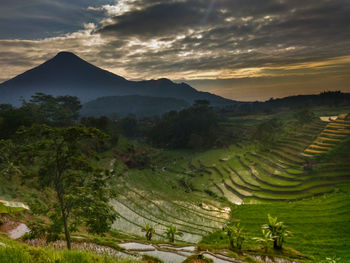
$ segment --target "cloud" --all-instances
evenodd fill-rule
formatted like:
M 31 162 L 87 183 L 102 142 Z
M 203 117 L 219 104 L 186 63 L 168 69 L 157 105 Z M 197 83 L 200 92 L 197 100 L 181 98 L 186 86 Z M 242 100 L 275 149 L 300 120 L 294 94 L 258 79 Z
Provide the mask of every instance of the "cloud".
M 186 71 L 208 70 L 208 72 L 223 70 L 239 70 L 260 67 L 282 66 L 290 64 L 317 61 L 350 54 L 350 23 L 347 18 L 350 11 L 350 3 L 346 1 L 284 1 L 270 0 L 266 1 L 252 0 L 221 0 L 213 1 L 190 0 L 186 1 L 132 1 L 133 5 L 128 5 L 128 11 L 110 18 L 109 23 L 97 31 L 106 39 L 121 39 L 128 42 L 129 56 L 128 70 L 137 69 L 146 66 L 151 67 L 153 72 L 165 74 L 166 68 L 170 72 L 175 69 Z M 137 57 L 143 57 L 142 62 L 137 62 Z M 152 49 L 152 43 L 158 48 Z
M 10 9 L 0 9 L 0 25 L 6 25 L 0 27 L 0 58 L 0 80 L 4 80 L 42 62 L 61 50 L 68 50 L 103 68 L 132 79 L 145 79 L 165 77 L 173 79 L 189 81 L 207 87 L 199 80 L 204 80 L 211 84 L 214 79 L 219 87 L 222 79 L 226 79 L 233 85 L 243 85 L 237 79 L 250 83 L 249 79 L 275 79 L 271 85 L 275 88 L 277 81 L 291 81 L 292 76 L 302 81 L 308 75 L 316 83 L 317 77 L 332 74 L 333 83 L 345 88 L 342 84 L 349 80 L 348 74 L 350 49 L 350 2 L 346 0 L 306 0 L 302 1 L 284 0 L 156 0 L 82 1 L 34 0 L 29 3 L 23 0 L 5 0 Z M 215 86 L 211 89 L 228 97 L 229 89 L 227 84 L 222 86 L 223 94 Z M 19 25 L 7 25 L 11 19 L 19 21 Z M 259 85 L 264 89 L 267 84 Z M 17 37 L 24 40 L 13 40 Z
M 58 36 L 80 30 L 83 24 L 91 22 L 96 23 L 104 17 L 104 12 L 93 12 L 87 10 L 88 6 L 91 6 L 97 3 L 107 4 L 114 3 L 114 0 L 101 0 L 97 1 L 91 0 L 30 0 L 2 0 L 0 4 L 0 39 L 40 39 L 48 37 Z

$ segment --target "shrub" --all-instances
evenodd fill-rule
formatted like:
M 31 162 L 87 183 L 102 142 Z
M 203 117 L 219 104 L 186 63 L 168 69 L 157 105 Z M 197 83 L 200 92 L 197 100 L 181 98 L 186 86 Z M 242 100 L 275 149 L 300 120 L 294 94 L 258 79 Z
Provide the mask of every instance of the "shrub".
M 225 230 L 227 234 L 228 240 L 229 238 L 230 248 L 233 249 L 237 248 L 235 249 L 241 250 L 242 248 L 243 243 L 245 239 L 243 232 L 243 227 L 240 226 L 240 223 L 237 223 L 232 225 L 229 221 L 225 227 Z
M 142 261 L 148 263 L 164 263 L 163 261 L 155 257 L 148 255 L 143 255 L 142 257 Z
M 263 245 L 265 253 L 266 252 L 268 251 L 268 244 L 271 242 L 273 242 L 273 240 L 271 232 L 266 230 L 267 229 L 262 229 L 262 237 L 253 237 L 252 239 Z
M 183 263 L 190 263 L 194 262 L 203 263 L 213 263 L 214 261 L 212 259 L 204 257 L 206 256 L 199 254 L 197 255 L 193 255 L 184 260 Z
M 282 249 L 283 243 L 285 242 L 285 238 L 291 235 L 291 232 L 287 231 L 285 226 L 283 222 L 279 222 L 277 221 L 277 217 L 273 217 L 268 214 L 268 224 L 263 225 L 262 228 L 263 229 L 267 230 L 271 235 L 275 249 Z
M 62 251 L 48 250 L 41 248 L 35 248 L 22 245 L 12 245 L 14 246 L 0 247 L 0 263 L 63 263 L 125 263 L 142 262 L 138 260 L 131 258 L 112 258 L 114 257 L 96 255 L 92 253 L 81 251 L 74 251 L 64 250 Z M 148 261 L 151 262 L 159 263 L 162 261 Z

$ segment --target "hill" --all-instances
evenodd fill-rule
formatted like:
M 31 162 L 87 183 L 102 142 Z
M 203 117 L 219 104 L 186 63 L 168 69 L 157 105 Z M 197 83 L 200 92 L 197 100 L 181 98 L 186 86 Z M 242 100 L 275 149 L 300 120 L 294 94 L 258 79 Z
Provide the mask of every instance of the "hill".
M 277 112 L 281 110 L 301 108 L 310 107 L 317 107 L 321 106 L 332 107 L 339 107 L 346 106 L 350 105 L 350 93 L 344 93 L 340 91 L 325 91 L 318 94 L 302 95 L 298 95 L 285 97 L 276 99 L 272 98 L 266 101 L 244 102 L 239 103 L 232 105 L 226 106 L 224 111 L 245 114 L 264 111 L 265 112 Z
M 96 164 L 110 171 L 108 182 L 114 193 L 110 203 L 120 215 L 112 224 L 112 230 L 104 237 L 88 236 L 83 227 L 74 232 L 73 241 L 75 248 L 82 249 L 81 243 L 88 244 L 90 248 L 114 249 L 125 246 L 130 250 L 124 251 L 156 256 L 169 263 L 169 255 L 177 257 L 177 262 L 182 262 L 188 255 L 192 255 L 194 250 L 220 257 L 223 261 L 214 258 L 214 262 L 264 262 L 258 259 L 266 256 L 274 262 L 328 262 L 325 258 L 337 258 L 336 263 L 349 262 L 349 234 L 350 212 L 348 208 L 350 203 L 350 167 L 347 161 L 349 134 L 322 155 L 309 157 L 301 154 L 332 126 L 336 127 L 328 137 L 336 139 L 338 130 L 345 134 L 350 121 L 347 117 L 348 108 L 317 108 L 310 109 L 312 118 L 307 121 L 298 119 L 293 110 L 270 114 L 265 113 L 243 116 L 226 114 L 224 118 L 219 118 L 220 126 L 236 134 L 236 140 L 223 147 L 215 147 L 200 150 L 155 148 L 139 137 L 131 141 L 121 136 L 114 144 L 98 152 Z M 41 207 L 52 201 L 36 180 L 21 185 L 21 174 L 15 174 L 10 178 L 8 173 L 0 173 L 0 197 L 9 200 L 19 200 L 28 204 L 30 208 Z M 267 213 L 279 218 L 293 234 L 287 238 L 283 250 L 275 250 L 270 240 L 266 249 L 252 238 L 261 236 L 261 226 L 267 222 Z M 238 222 L 243 226 L 245 240 L 241 252 L 234 249 L 230 252 L 227 234 L 221 229 L 230 222 Z M 168 239 L 166 232 L 170 225 L 175 226 L 182 235 L 175 236 L 176 247 L 165 243 Z M 145 241 L 143 229 L 148 224 L 155 228 L 152 242 Z M 265 134 L 269 132 L 273 139 L 265 140 L 255 134 Z M 335 121 L 323 121 L 325 116 L 339 116 Z M 59 239 L 53 246 L 64 243 Z M 30 223 L 35 218 L 29 218 L 24 221 Z M 140 252 L 140 246 L 146 249 Z M 273 132 L 268 128 L 273 125 Z M 12 163 L 8 162 L 13 172 Z M 138 165 L 130 165 L 131 161 Z
M 28 99 L 37 92 L 40 92 L 56 96 L 61 95 L 67 95 L 76 96 L 84 103 L 101 97 L 112 96 L 138 95 L 181 99 L 191 103 L 196 100 L 201 99 L 209 100 L 213 106 L 222 106 L 234 104 L 235 102 L 210 93 L 198 91 L 185 83 L 175 83 L 168 79 L 162 78 L 157 80 L 129 81 L 122 77 L 97 67 L 85 61 L 74 54 L 69 52 L 60 52 L 56 56 L 42 64 L 0 84 L 0 93 L 1 91 L 0 103 L 7 103 L 19 105 L 21 97 Z
M 173 98 L 165 98 L 134 95 L 129 96 L 112 96 L 99 98 L 95 100 L 88 102 L 84 104 L 81 112 L 81 116 L 95 116 L 93 117 L 104 116 L 111 117 L 116 114 L 120 117 L 124 117 L 129 114 L 133 114 L 137 117 L 144 117 L 149 116 L 160 115 L 166 112 L 173 110 L 179 110 L 190 106 L 190 104 L 184 100 Z

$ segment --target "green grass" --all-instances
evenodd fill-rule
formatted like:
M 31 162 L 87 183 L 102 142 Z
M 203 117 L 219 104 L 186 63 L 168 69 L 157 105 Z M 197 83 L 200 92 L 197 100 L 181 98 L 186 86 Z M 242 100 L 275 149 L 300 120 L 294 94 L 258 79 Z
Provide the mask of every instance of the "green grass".
M 245 141 L 240 143 L 241 147 L 233 145 L 225 149 L 213 149 L 196 152 L 188 150 L 159 150 L 154 160 L 156 169 L 139 171 L 133 170 L 126 170 L 121 177 L 124 184 L 117 183 L 121 201 L 142 217 L 158 222 L 162 225 L 172 223 L 186 231 L 199 233 L 197 228 L 203 227 L 202 234 L 221 223 L 219 212 L 214 216 L 204 210 L 199 209 L 198 204 L 205 203 L 220 207 L 227 205 L 225 199 L 234 200 L 230 197 L 238 194 L 247 204 L 241 207 L 247 207 L 251 212 L 264 210 L 266 206 L 277 207 L 285 205 L 284 211 L 294 212 L 288 205 L 295 203 L 302 202 L 313 205 L 313 197 L 321 194 L 334 192 L 340 184 L 349 182 L 346 171 L 332 171 L 328 169 L 315 170 L 312 174 L 302 169 L 301 163 L 305 161 L 298 156 L 299 148 L 301 152 L 326 125 L 316 119 L 311 123 L 295 128 L 295 123 L 291 123 L 287 134 L 281 134 L 278 147 L 269 152 L 260 149 L 251 142 Z M 247 126 L 247 130 L 261 122 L 271 118 L 273 116 L 261 115 L 247 117 L 246 121 L 239 117 L 233 117 L 228 119 L 234 129 L 234 123 Z M 177 182 L 181 177 L 187 180 L 193 185 L 193 191 L 188 191 Z M 275 115 L 284 121 L 291 117 L 291 113 Z M 140 196 L 132 192 L 140 192 Z M 211 224 L 209 218 L 214 218 Z M 266 213 L 262 216 L 265 221 Z M 303 199 L 303 201 L 292 201 Z
M 232 213 L 232 218 L 239 219 L 244 227 L 248 237 L 246 245 L 251 246 L 255 245 L 251 238 L 255 236 L 260 236 L 260 227 L 267 222 L 267 213 L 277 217 L 287 225 L 289 230 L 293 232 L 293 236 L 287 240 L 286 246 L 291 247 L 305 254 L 313 256 L 317 260 L 322 260 L 327 257 L 336 256 L 341 258 L 343 262 L 350 262 L 350 184 L 341 187 L 341 192 L 329 194 L 319 197 L 293 202 L 282 202 L 259 204 L 247 204 L 235 207 Z
M 98 255 L 88 252 L 81 251 L 57 250 L 50 249 L 29 247 L 29 246 L 19 243 L 13 241 L 9 241 L 4 238 L 0 238 L 0 241 L 6 245 L 4 246 L 0 246 L 0 263 L 34 263 L 32 262 L 41 263 L 128 263 L 141 262 L 143 261 L 133 258 L 119 258 L 107 256 Z
M 350 232 L 350 208 L 350 186 L 338 186 L 350 183 L 350 170 L 344 166 L 341 170 L 320 165 L 315 167 L 313 172 L 305 171 L 301 165 L 305 161 L 299 156 L 299 152 L 306 148 L 327 124 L 316 119 L 311 123 L 297 126 L 295 120 L 290 120 L 293 116 L 293 112 L 282 112 L 274 115 L 260 114 L 241 117 L 228 117 L 225 125 L 234 132 L 244 133 L 243 139 L 225 149 L 210 149 L 201 151 L 152 149 L 152 167 L 143 170 L 127 168 L 125 164 L 116 159 L 115 152 L 127 150 L 131 143 L 138 147 L 151 147 L 121 138 L 115 148 L 101 154 L 99 164 L 108 169 L 113 168 L 115 176 L 111 182 L 117 193 L 117 199 L 123 220 L 117 221 L 122 226 L 114 225 L 115 229 L 122 229 L 140 235 L 140 228 L 147 222 L 158 224 L 155 239 L 163 239 L 163 233 L 161 229 L 170 224 L 174 224 L 187 235 L 206 236 L 202 242 L 212 244 L 217 248 L 228 246 L 221 232 L 215 232 L 224 225 L 228 217 L 228 212 L 223 210 L 232 205 L 227 200 L 240 193 L 246 204 L 234 207 L 231 217 L 240 219 L 247 233 L 246 245 L 250 249 L 255 249 L 257 245 L 250 238 L 260 235 L 260 226 L 267 222 L 267 213 L 278 217 L 288 225 L 294 236 L 288 240 L 286 245 L 318 260 L 334 256 L 341 257 L 344 262 L 350 262 Z M 287 123 L 280 133 L 276 146 L 262 148 L 254 142 L 247 139 L 254 131 L 257 125 L 272 118 L 277 118 Z M 43 199 L 39 189 L 34 191 L 26 186 L 19 187 L 20 183 L 15 181 L 10 185 L 3 183 L 4 179 L 0 179 L 0 194 L 10 200 L 14 198 L 36 202 Z M 181 180 L 191 183 L 191 190 L 181 184 Z M 325 192 L 332 192 L 323 196 L 311 197 Z M 325 108 L 318 111 L 324 115 Z M 302 198 L 307 198 L 300 201 L 290 201 Z M 214 235 L 206 235 L 214 231 Z M 129 224 L 131 228 L 124 229 Z
M 279 221 L 283 221 L 294 236 L 287 238 L 284 248 L 287 249 L 279 255 L 286 258 L 291 248 L 298 251 L 304 255 L 311 256 L 310 260 L 305 261 L 319 262 L 323 260 L 327 257 L 336 257 L 342 259 L 338 262 L 346 263 L 350 261 L 350 212 L 349 208 L 350 202 L 350 185 L 345 185 L 340 193 L 327 194 L 323 196 L 294 202 L 268 202 L 256 204 L 246 204 L 239 206 L 235 206 L 232 211 L 231 219 L 238 220 L 244 228 L 245 236 L 244 250 L 258 254 L 263 252 L 251 237 L 257 237 L 261 235 L 261 226 L 267 223 L 267 213 L 278 217 Z M 203 238 L 200 244 L 210 244 L 217 248 L 228 248 L 228 240 L 224 232 L 218 231 Z M 272 250 L 272 243 L 270 245 L 268 254 L 275 255 L 280 252 Z

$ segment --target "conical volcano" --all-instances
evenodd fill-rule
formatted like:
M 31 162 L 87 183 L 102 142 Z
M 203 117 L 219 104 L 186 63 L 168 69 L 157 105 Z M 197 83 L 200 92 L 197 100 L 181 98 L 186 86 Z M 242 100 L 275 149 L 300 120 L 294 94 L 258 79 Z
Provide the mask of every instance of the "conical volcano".
M 27 100 L 36 92 L 40 92 L 56 96 L 61 95 L 67 95 L 76 96 L 84 103 L 101 97 L 112 96 L 139 95 L 146 96 L 175 98 L 184 100 L 190 103 L 198 99 L 205 99 L 210 101 L 214 105 L 224 105 L 231 104 L 234 102 L 206 92 L 200 92 L 185 83 L 177 84 L 168 79 L 164 79 L 141 81 L 129 81 L 122 77 L 95 66 L 82 59 L 73 53 L 69 52 L 60 52 L 56 56 L 40 65 L 0 84 L 0 103 L 7 103 L 19 105 L 21 97 Z

